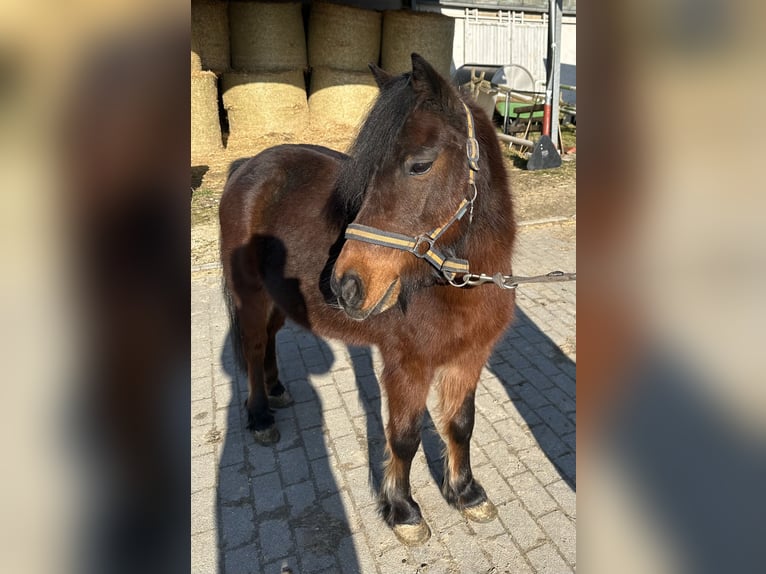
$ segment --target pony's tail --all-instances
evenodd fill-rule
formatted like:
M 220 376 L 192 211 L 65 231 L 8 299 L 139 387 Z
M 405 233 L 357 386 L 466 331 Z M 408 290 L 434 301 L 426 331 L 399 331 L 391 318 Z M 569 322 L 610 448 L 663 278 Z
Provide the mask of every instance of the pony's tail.
M 229 319 L 230 329 L 230 337 L 234 359 L 235 359 L 235 366 L 246 372 L 247 368 L 246 361 L 244 356 L 242 347 L 241 328 L 239 318 L 233 296 L 224 276 L 222 283 L 222 289 Z

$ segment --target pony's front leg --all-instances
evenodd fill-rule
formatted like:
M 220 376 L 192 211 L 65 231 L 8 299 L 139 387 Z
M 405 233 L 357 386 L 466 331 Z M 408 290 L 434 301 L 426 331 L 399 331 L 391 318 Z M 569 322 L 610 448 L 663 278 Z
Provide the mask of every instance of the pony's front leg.
M 461 511 L 466 518 L 476 522 L 489 522 L 497 516 L 497 511 L 480 484 L 473 477 L 470 460 L 470 442 L 474 426 L 475 410 L 475 392 L 480 372 L 484 363 L 478 364 L 475 359 L 466 359 L 465 363 L 456 362 L 442 371 L 439 384 L 440 423 L 441 431 L 447 443 L 447 454 L 442 489 L 442 493 L 450 504 Z
M 433 373 L 421 365 L 417 365 L 414 361 L 409 364 L 394 364 L 387 360 L 381 380 L 388 398 L 389 418 L 386 429 L 387 441 L 387 457 L 380 495 L 380 508 L 382 515 L 400 541 L 407 545 L 418 545 L 427 541 L 431 535 L 430 529 L 422 516 L 419 505 L 412 499 L 410 485 L 410 471 L 413 458 L 418 449 L 421 439 L 421 428 L 428 390 Z

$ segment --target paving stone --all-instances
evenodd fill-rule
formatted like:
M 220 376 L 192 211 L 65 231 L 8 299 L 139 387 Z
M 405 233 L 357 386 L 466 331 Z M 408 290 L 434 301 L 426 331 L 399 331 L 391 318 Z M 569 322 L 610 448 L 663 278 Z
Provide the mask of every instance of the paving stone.
M 242 502 L 245 499 L 249 499 L 251 495 L 250 484 L 250 478 L 247 467 L 243 463 L 236 466 L 230 466 L 220 469 L 219 476 L 218 495 L 222 504 L 229 504 Z
M 290 511 L 290 517 L 296 517 L 303 513 L 306 508 L 312 505 L 316 501 L 316 497 L 313 484 L 309 481 L 306 481 L 290 486 L 285 489 L 285 494 Z
M 305 430 L 322 426 L 323 415 L 322 411 L 317 403 L 312 401 L 297 404 L 292 407 L 294 416 L 301 430 Z
M 517 496 L 532 515 L 537 517 L 542 515 L 555 509 L 557 505 L 555 501 L 547 492 L 543 486 L 531 472 L 527 472 L 514 477 L 511 483 L 511 487 Z
M 532 574 L 533 571 L 520 552 L 508 534 L 503 534 L 492 539 L 482 542 L 482 549 L 489 555 L 489 559 L 495 568 L 497 573 L 520 574 Z
M 527 469 L 531 470 L 537 480 L 544 486 L 546 486 L 557 481 L 561 478 L 560 472 L 547 456 L 538 449 L 529 449 L 519 453 L 519 457 L 523 464 Z
M 560 437 L 574 430 L 574 426 L 564 414 L 555 407 L 551 405 L 547 405 L 537 410 L 537 413 L 550 428 Z
M 497 507 L 500 520 L 502 521 L 508 531 L 521 549 L 526 550 L 536 546 L 545 540 L 545 535 L 537 525 L 531 514 L 524 509 L 519 501 L 516 500 Z
M 260 514 L 276 510 L 284 505 L 283 488 L 278 472 L 273 472 L 265 475 L 252 478 L 251 485 L 256 512 Z
M 350 470 L 362 466 L 368 466 L 368 459 L 364 452 L 364 443 L 357 438 L 353 433 L 335 439 L 334 444 L 338 463 L 344 470 Z
M 507 482 L 493 466 L 486 466 L 479 472 L 475 472 L 474 474 L 484 488 L 489 497 L 496 505 L 511 501 L 517 497 Z
M 214 432 L 212 425 L 208 425 L 200 427 L 193 427 L 191 430 L 191 454 L 192 458 L 203 455 L 215 453 L 216 447 L 216 436 L 210 433 Z
M 537 574 L 564 574 L 572 572 L 572 568 L 568 566 L 555 550 L 549 542 L 539 547 L 529 551 L 526 556 Z
M 310 464 L 314 481 L 314 485 L 319 495 L 331 492 L 335 492 L 339 490 L 330 466 L 332 457 L 327 456 L 311 461 Z
M 191 495 L 191 533 L 196 534 L 206 532 L 215 529 L 217 525 L 216 512 L 216 492 L 213 488 L 196 492 Z
M 555 386 L 542 391 L 546 398 L 557 408 L 563 413 L 567 414 L 575 412 L 576 405 L 575 401 L 568 395 L 558 386 Z
M 261 564 L 256 544 L 252 544 L 226 551 L 224 557 L 224 562 L 225 572 L 229 573 L 248 574 L 259 574 L 265 570 L 261 566 Z M 274 568 L 266 567 L 265 572 L 275 572 Z M 279 573 L 279 567 L 275 571 Z M 193 570 L 196 574 L 196 570 Z
M 257 444 L 249 432 L 243 436 L 242 442 L 244 443 L 246 453 L 251 469 L 251 474 L 254 476 L 261 475 L 273 472 L 277 469 L 276 456 L 274 449 Z
M 554 460 L 555 464 L 559 467 L 567 478 L 572 481 L 576 481 L 576 459 L 573 453 L 568 453 L 560 456 Z
M 309 469 L 305 454 L 302 447 L 298 447 L 278 453 L 278 462 L 282 476 L 282 480 L 284 484 L 292 484 L 306 480 L 309 476 Z
M 245 437 L 240 433 L 227 433 L 224 438 L 223 444 L 218 452 L 218 468 L 222 469 L 227 466 L 244 464 L 245 458 Z
M 563 479 L 546 486 L 546 489 L 567 516 L 574 518 L 576 518 L 576 494 L 572 488 Z
M 260 523 L 258 529 L 260 544 L 263 556 L 265 561 L 271 561 L 277 558 L 284 557 L 292 552 L 294 545 L 288 524 L 280 520 L 269 520 Z
M 467 525 L 464 523 L 459 523 L 448 530 L 443 534 L 442 539 L 449 552 L 457 564 L 461 571 L 486 572 L 490 570 L 491 564 L 480 548 L 475 543 Z
M 191 459 L 191 489 L 192 493 L 205 489 L 213 488 L 216 483 L 216 474 L 215 455 L 211 453 L 202 455 Z
M 325 411 L 325 415 L 323 429 L 326 432 L 331 432 L 334 437 L 341 437 L 350 434 L 355 434 L 353 424 L 345 409 L 341 407 L 329 411 Z
M 566 516 L 563 512 L 557 510 L 538 519 L 538 522 L 549 537 L 558 550 L 570 564 L 574 564 L 576 560 L 576 532 L 575 525 L 571 519 Z
M 251 504 L 244 504 L 240 506 L 222 506 L 220 510 L 221 518 L 221 523 L 219 526 L 222 536 L 222 544 L 224 549 L 234 548 L 253 540 L 255 535 L 255 525 L 253 519 L 253 512 Z
M 218 574 L 217 533 L 213 529 L 206 532 L 192 535 L 191 540 L 191 564 L 192 572 L 200 574 Z
M 288 409 L 278 410 L 275 415 L 276 425 L 280 432 L 280 439 L 275 446 L 277 451 L 282 451 L 291 450 L 296 447 L 300 447 L 300 440 L 298 427 L 293 412 L 288 412 Z

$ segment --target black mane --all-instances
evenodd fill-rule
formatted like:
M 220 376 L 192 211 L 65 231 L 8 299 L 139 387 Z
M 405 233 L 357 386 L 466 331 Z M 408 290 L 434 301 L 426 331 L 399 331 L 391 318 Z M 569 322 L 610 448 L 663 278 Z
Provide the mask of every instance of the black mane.
M 403 126 L 415 103 L 415 97 L 410 85 L 410 72 L 390 79 L 383 88 L 369 113 L 349 151 L 350 158 L 343 162 L 336 184 L 335 200 L 342 211 L 346 222 L 352 220 L 361 207 L 369 182 L 393 148 Z

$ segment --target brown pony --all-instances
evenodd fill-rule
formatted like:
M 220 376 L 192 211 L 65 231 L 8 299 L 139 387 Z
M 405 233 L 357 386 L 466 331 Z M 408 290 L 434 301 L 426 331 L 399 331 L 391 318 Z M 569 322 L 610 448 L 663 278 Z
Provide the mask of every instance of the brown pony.
M 380 496 L 381 514 L 404 544 L 421 544 L 431 533 L 410 493 L 410 464 L 420 444 L 421 425 L 431 384 L 439 390 L 440 426 L 447 445 L 443 491 L 446 500 L 473 521 L 490 521 L 497 512 L 471 471 L 469 450 L 474 421 L 474 396 L 481 369 L 512 318 L 515 293 L 490 285 L 460 288 L 453 285 L 466 271 L 510 273 L 515 228 L 509 185 L 495 131 L 489 119 L 474 105 L 465 101 L 420 55 L 412 54 L 412 72 L 395 77 L 370 65 L 381 91 L 348 155 L 309 144 L 272 147 L 233 169 L 220 204 L 221 250 L 226 291 L 231 303 L 232 331 L 246 366 L 249 382 L 248 425 L 257 441 L 267 445 L 280 439 L 269 407 L 287 406 L 292 398 L 278 379 L 275 336 L 287 317 L 318 334 L 357 345 L 378 345 L 385 365 L 380 380 L 388 398 L 387 461 Z

